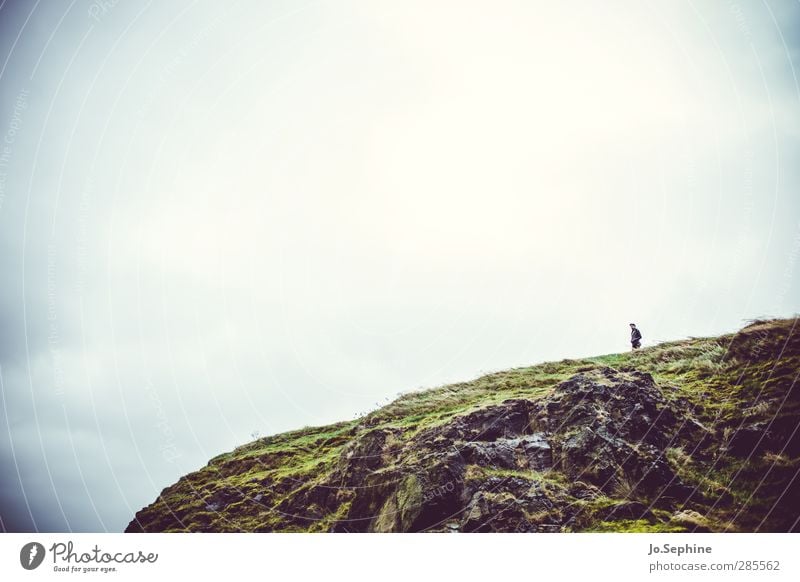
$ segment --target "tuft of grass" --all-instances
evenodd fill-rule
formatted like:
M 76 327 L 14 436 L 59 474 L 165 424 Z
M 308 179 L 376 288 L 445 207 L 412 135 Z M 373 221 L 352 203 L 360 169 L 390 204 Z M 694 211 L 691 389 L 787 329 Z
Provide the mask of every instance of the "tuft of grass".
M 585 530 L 589 532 L 638 533 L 669 533 L 684 532 L 688 529 L 681 525 L 658 522 L 654 523 L 642 519 L 640 520 L 630 520 L 602 521 L 596 525 Z

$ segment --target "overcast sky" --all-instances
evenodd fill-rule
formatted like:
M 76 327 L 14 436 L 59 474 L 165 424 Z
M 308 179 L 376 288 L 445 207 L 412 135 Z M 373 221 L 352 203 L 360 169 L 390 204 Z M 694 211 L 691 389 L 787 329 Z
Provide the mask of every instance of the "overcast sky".
M 404 392 L 538 362 L 627 350 L 630 321 L 639 322 L 646 343 L 734 331 L 752 318 L 800 312 L 800 90 L 800 6 L 799 2 L 699 1 L 532 2 L 132 1 L 0 1 L 0 521 L 0 531 L 120 531 L 160 490 L 214 456 L 261 435 L 353 418 Z

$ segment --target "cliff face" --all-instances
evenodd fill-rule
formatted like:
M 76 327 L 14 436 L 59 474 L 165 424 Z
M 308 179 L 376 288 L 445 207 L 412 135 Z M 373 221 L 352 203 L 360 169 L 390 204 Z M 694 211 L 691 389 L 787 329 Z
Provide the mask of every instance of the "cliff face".
M 126 531 L 266 531 L 394 532 L 725 531 L 800 531 L 800 503 L 800 325 L 795 319 L 756 322 L 733 335 L 667 343 L 635 352 L 551 363 L 494 374 L 473 381 L 410 394 L 356 421 L 296 431 L 261 439 L 222 455 L 165 489 L 154 503 L 138 512 Z

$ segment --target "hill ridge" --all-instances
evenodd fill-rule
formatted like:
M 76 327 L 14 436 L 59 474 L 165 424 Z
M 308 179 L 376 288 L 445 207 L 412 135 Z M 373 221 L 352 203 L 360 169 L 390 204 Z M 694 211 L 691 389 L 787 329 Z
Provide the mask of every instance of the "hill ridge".
M 487 374 L 474 380 L 404 394 L 387 405 L 358 419 L 267 436 L 212 458 L 208 464 L 163 490 L 156 501 L 138 512 L 125 531 L 440 531 L 554 532 L 559 531 L 797 531 L 800 508 L 791 506 L 800 493 L 800 396 L 796 383 L 800 364 L 800 334 L 795 319 L 755 320 L 734 334 L 667 342 L 629 353 L 544 363 Z

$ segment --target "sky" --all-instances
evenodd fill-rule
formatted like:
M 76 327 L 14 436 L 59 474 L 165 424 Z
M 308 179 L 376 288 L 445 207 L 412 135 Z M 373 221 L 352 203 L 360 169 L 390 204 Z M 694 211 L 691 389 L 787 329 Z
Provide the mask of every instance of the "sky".
M 0 531 L 121 532 L 136 512 L 182 475 L 257 436 L 355 418 L 407 392 L 539 362 L 629 350 L 629 322 L 638 322 L 645 344 L 732 332 L 754 318 L 790 316 L 800 311 L 800 85 L 800 2 L 614 0 L 610 2 L 448 1 L 108 1 L 0 1 Z

